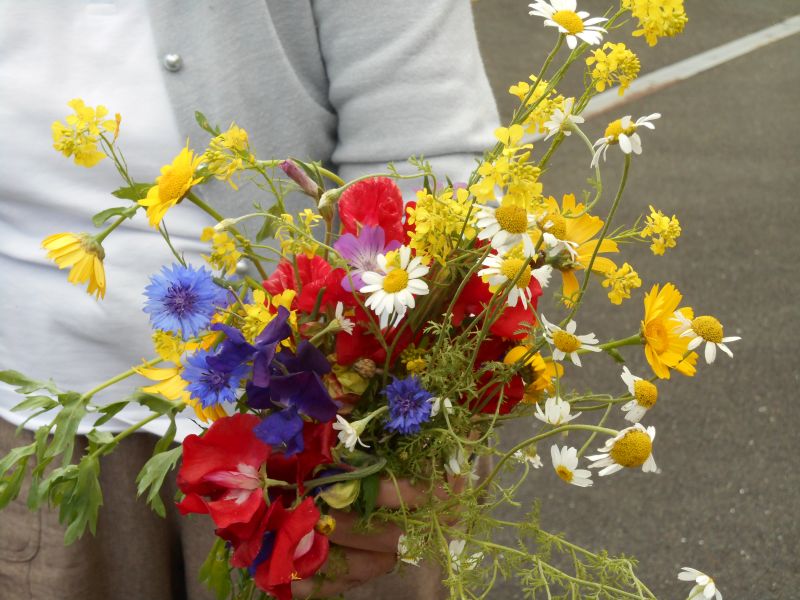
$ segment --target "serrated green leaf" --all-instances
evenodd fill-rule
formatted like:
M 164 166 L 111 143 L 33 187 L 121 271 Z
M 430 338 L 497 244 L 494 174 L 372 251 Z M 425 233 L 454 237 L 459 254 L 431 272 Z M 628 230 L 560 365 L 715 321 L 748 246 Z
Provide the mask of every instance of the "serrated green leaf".
M 28 445 L 14 448 L 9 451 L 0 461 L 0 476 L 4 475 L 21 461 L 34 454 L 36 450 L 36 444 L 35 442 Z
M 153 455 L 147 462 L 141 470 L 136 479 L 137 485 L 137 495 L 141 496 L 147 491 L 147 500 L 153 509 L 163 518 L 165 514 L 163 502 L 160 500 L 159 493 L 166 476 L 175 466 L 178 460 L 181 456 L 183 447 L 179 445 L 173 449 Z
M 0 479 L 0 511 L 5 507 L 19 495 L 21 488 L 27 469 L 27 463 L 30 456 L 25 456 L 22 460 L 17 463 L 17 467 L 10 476 L 5 476 Z
M 229 552 L 223 539 L 217 537 L 206 559 L 201 566 L 199 573 L 200 581 L 206 585 L 216 596 L 218 600 L 224 600 L 228 597 L 232 590 L 229 562 Z
M 135 215 L 139 207 L 138 205 L 129 205 L 127 206 L 115 207 L 109 208 L 99 212 L 92 217 L 92 221 L 95 227 L 101 227 L 109 218 L 116 216 L 123 216 L 130 218 Z
M 137 201 L 146 197 L 148 190 L 155 184 L 151 183 L 135 183 L 134 185 L 122 187 L 112 192 L 112 195 L 120 199 L 124 199 L 133 201 Z
M 18 412 L 42 409 L 49 410 L 59 405 L 57 401 L 48 396 L 38 395 L 33 396 L 29 396 L 23 401 L 13 407 L 11 412 Z
M 125 399 L 126 402 L 134 402 L 139 404 L 148 408 L 153 412 L 163 415 L 168 413 L 178 407 L 175 403 L 161 396 L 148 393 L 138 390 Z
M 51 380 L 44 382 L 31 379 L 19 372 L 14 370 L 5 370 L 0 372 L 0 381 L 16 387 L 15 392 L 22 394 L 29 394 L 36 391 L 44 389 L 54 394 L 58 394 L 59 390 L 55 387 L 55 383 Z
M 96 525 L 98 512 L 103 503 L 102 491 L 99 482 L 100 467 L 98 458 L 87 455 L 79 463 L 73 487 L 70 494 L 63 497 L 60 507 L 60 520 L 67 528 L 65 534 L 65 544 L 69 545 L 81 537 L 88 527 L 93 535 L 96 531 Z
M 82 419 L 85 415 L 87 401 L 79 394 L 74 391 L 57 395 L 62 408 L 52 422 L 53 428 L 53 438 L 45 453 L 45 458 L 54 458 L 59 455 L 63 455 L 61 463 L 65 465 L 71 461 L 75 442 L 76 433 Z
M 98 427 L 106 423 L 118 413 L 127 406 L 128 402 L 127 399 L 106 405 L 98 409 L 98 412 L 103 413 L 103 416 L 99 417 L 94 423 L 94 427 Z
M 173 412 L 170 416 L 170 424 L 166 432 L 156 444 L 153 453 L 158 454 L 167 450 L 174 440 L 177 429 L 175 418 L 175 413 Z
M 114 439 L 114 435 L 108 431 L 101 431 L 93 428 L 87 435 L 89 442 L 89 451 L 93 452 L 101 446 L 109 445 Z

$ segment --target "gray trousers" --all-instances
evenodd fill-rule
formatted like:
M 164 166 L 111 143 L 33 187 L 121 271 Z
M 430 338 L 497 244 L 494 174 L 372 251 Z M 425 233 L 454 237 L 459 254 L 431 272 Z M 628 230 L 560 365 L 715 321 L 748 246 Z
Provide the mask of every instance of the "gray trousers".
M 5 600 L 213 600 L 213 595 L 199 581 L 198 571 L 214 540 L 213 522 L 205 515 L 180 516 L 172 501 L 177 490 L 174 475 L 167 477 L 161 493 L 167 508 L 166 519 L 159 518 L 136 494 L 135 477 L 151 455 L 156 438 L 148 434 L 136 434 L 124 439 L 113 453 L 101 459 L 101 485 L 104 496 L 95 537 L 89 533 L 67 548 L 63 543 L 64 528 L 59 524 L 57 510 L 46 508 L 34 513 L 25 506 L 26 488 L 18 499 L 0 512 L 0 599 Z M 437 570 L 427 566 L 384 576 L 345 594 L 346 598 L 354 600 L 432 600 L 443 596 Z M 32 443 L 32 432 L 24 431 L 15 437 L 15 427 L 0 419 L 0 457 L 14 447 Z M 83 452 L 85 441 L 82 437 L 75 453 Z

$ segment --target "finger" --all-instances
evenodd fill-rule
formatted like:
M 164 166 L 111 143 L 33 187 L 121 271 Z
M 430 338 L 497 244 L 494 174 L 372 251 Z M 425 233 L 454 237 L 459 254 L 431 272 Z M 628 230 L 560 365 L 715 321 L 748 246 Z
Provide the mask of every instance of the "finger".
M 381 553 L 349 548 L 339 548 L 345 560 L 345 572 L 332 575 L 320 582 L 310 578 L 292 583 L 292 593 L 295 598 L 322 598 L 338 594 L 371 580 L 391 572 L 397 561 L 395 553 Z M 325 574 L 328 563 L 321 568 L 321 573 Z
M 404 478 L 396 481 L 388 479 L 382 479 L 380 483 L 376 503 L 379 506 L 392 509 L 398 509 L 404 506 L 408 509 L 415 509 L 427 503 L 430 495 L 430 487 L 425 484 L 413 484 Z M 434 496 L 441 500 L 446 500 L 454 493 L 459 493 L 464 490 L 466 479 L 462 476 L 448 476 L 449 490 L 439 483 L 434 486 L 433 491 Z
M 398 539 L 402 531 L 397 525 L 390 523 L 378 523 L 367 533 L 361 533 L 354 531 L 354 527 L 360 518 L 359 514 L 352 512 L 345 512 L 337 510 L 331 510 L 329 514 L 334 518 L 336 523 L 335 528 L 330 536 L 330 540 L 337 545 L 369 551 L 395 554 L 397 550 Z

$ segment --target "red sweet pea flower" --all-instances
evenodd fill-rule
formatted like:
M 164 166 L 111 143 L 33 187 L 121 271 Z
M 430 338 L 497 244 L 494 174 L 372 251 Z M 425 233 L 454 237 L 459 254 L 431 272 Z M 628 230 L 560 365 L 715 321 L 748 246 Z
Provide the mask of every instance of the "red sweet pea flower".
M 336 345 L 335 350 L 337 363 L 341 365 L 349 365 L 362 358 L 370 359 L 380 365 L 384 363 L 386 356 L 386 351 L 375 336 L 364 324 L 371 318 L 357 306 L 353 320 L 355 325 L 351 334 L 344 332 L 339 332 L 336 337 Z M 405 348 L 417 338 L 421 338 L 421 331 L 414 336 L 409 327 L 400 326 L 387 330 L 383 334 L 387 345 L 391 347 L 393 341 L 401 330 L 400 337 L 395 346 L 393 360 L 402 353 Z
M 523 330 L 528 330 L 536 323 L 535 310 L 542 291 L 538 281 L 532 276 L 529 286 L 532 295 L 528 308 L 524 308 L 520 302 L 514 307 L 503 305 L 499 316 L 490 327 L 490 333 L 503 338 L 517 340 L 524 338 L 526 334 Z M 462 291 L 453 308 L 453 324 L 458 327 L 466 316 L 479 314 L 491 300 L 493 295 L 488 286 L 479 276 L 473 275 Z
M 304 579 L 314 575 L 327 559 L 329 547 L 328 537 L 316 532 L 314 528 L 321 515 L 312 498 L 307 498 L 292 510 L 286 509 L 281 501 L 273 502 L 266 513 L 262 548 L 250 568 L 255 570 L 254 579 L 259 588 L 275 596 L 280 600 L 291 600 L 291 581 L 299 579 Z
M 254 435 L 253 428 L 261 421 L 257 416 L 250 414 L 238 414 L 215 421 L 203 436 L 191 435 L 183 441 L 183 459 L 177 478 L 179 487 L 187 496 L 177 506 L 182 513 L 209 513 L 218 527 L 223 528 L 238 523 L 248 523 L 263 504 L 262 486 L 259 470 L 269 457 L 271 449 Z
M 403 223 L 405 213 L 403 204 L 402 193 L 393 180 L 381 177 L 359 182 L 347 188 L 340 198 L 338 204 L 340 217 L 344 232 L 358 235 L 361 227 L 366 226 L 379 226 L 385 231 L 385 243 L 395 240 L 403 243 L 405 239 Z
M 314 256 L 310 258 L 303 253 L 296 256 L 298 274 L 302 289 L 293 301 L 292 308 L 307 313 L 311 313 L 316 303 L 320 289 L 325 288 L 321 302 L 321 308 L 334 307 L 339 300 L 348 306 L 355 303 L 353 296 L 341 287 L 341 282 L 346 273 L 344 269 L 334 269 L 321 256 Z M 282 260 L 277 266 L 275 271 L 263 284 L 266 291 L 272 295 L 277 295 L 288 289 L 297 290 L 298 286 L 295 277 L 294 265 L 289 260 Z
M 497 411 L 498 402 L 500 402 L 502 392 L 502 400 L 498 414 L 507 414 L 523 399 L 525 388 L 524 382 L 521 376 L 515 375 L 505 384 L 496 383 L 489 386 L 478 399 L 474 400 L 469 404 L 471 408 L 481 407 L 479 412 L 493 414 Z M 485 362 L 501 362 L 512 345 L 502 339 L 490 337 L 486 339 L 479 349 L 476 358 L 475 369 L 479 369 Z M 493 372 L 486 372 L 480 376 L 476 382 L 477 390 L 489 384 L 493 376 Z
M 269 478 L 284 481 L 297 483 L 299 493 L 304 493 L 303 482 L 311 477 L 312 473 L 318 466 L 334 462 L 331 452 L 332 447 L 338 442 L 333 430 L 332 421 L 324 423 L 317 423 L 305 421 L 303 425 L 303 432 L 304 448 L 302 452 L 296 453 L 288 457 L 283 453 L 272 453 L 267 462 L 267 474 Z M 294 499 L 296 494 L 294 490 L 290 492 L 290 501 Z

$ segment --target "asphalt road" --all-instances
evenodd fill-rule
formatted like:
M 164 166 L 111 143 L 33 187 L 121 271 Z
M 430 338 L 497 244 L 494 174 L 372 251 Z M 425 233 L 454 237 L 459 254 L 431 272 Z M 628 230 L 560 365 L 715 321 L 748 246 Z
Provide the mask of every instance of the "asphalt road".
M 798 111 L 800 38 L 797 34 L 589 120 L 584 128 L 590 139 L 598 138 L 609 121 L 627 114 L 663 113 L 654 132 L 646 132 L 643 155 L 634 159 L 628 191 L 616 223 L 630 223 L 651 204 L 679 217 L 684 231 L 677 246 L 664 257 L 653 257 L 643 243 L 623 248 L 624 256 L 641 274 L 644 286 L 620 308 L 609 304 L 599 289 L 578 320 L 581 330 L 595 331 L 602 340 L 635 331 L 641 318 L 643 293 L 654 283 L 672 281 L 684 295 L 684 304 L 721 319 L 727 335 L 741 335 L 743 340 L 732 345 L 734 361 L 721 354 L 711 367 L 702 362 L 695 378 L 676 377 L 660 386 L 660 402 L 645 421 L 658 429 L 654 453 L 662 473 L 657 475 L 626 471 L 597 481 L 590 490 L 563 485 L 547 463 L 527 484 L 521 498 L 527 507 L 536 497 L 542 500 L 542 525 L 588 547 L 632 555 L 640 561 L 639 575 L 661 599 L 683 599 L 690 587 L 675 578 L 681 566 L 692 566 L 713 575 L 726 600 L 800 599 L 800 543 L 798 447 L 798 388 L 797 345 L 800 288 L 797 272 L 800 207 L 797 189 Z M 644 74 L 771 25 L 800 12 L 798 0 L 686 0 L 689 24 L 684 34 L 651 48 L 628 36 L 624 41 L 639 53 Z M 527 16 L 526 1 L 480 0 L 474 6 L 486 66 L 505 119 L 515 105 L 507 87 L 537 70 L 554 39 L 537 18 Z M 545 192 L 556 196 L 584 189 L 590 157 L 574 137 L 563 145 L 544 177 Z M 590 385 L 594 391 L 620 392 L 619 368 L 602 355 L 588 362 L 573 386 Z M 606 189 L 614 190 L 623 164 L 618 153 L 610 154 L 604 177 Z M 526 438 L 534 425 L 518 421 L 505 431 L 505 443 Z M 634 373 L 648 370 L 639 348 L 624 353 Z M 521 598 L 513 581 L 498 586 L 491 598 Z M 609 3 L 584 0 L 580 7 L 600 15 Z M 541 307 L 553 304 L 546 295 Z M 614 425 L 626 423 L 618 415 Z

